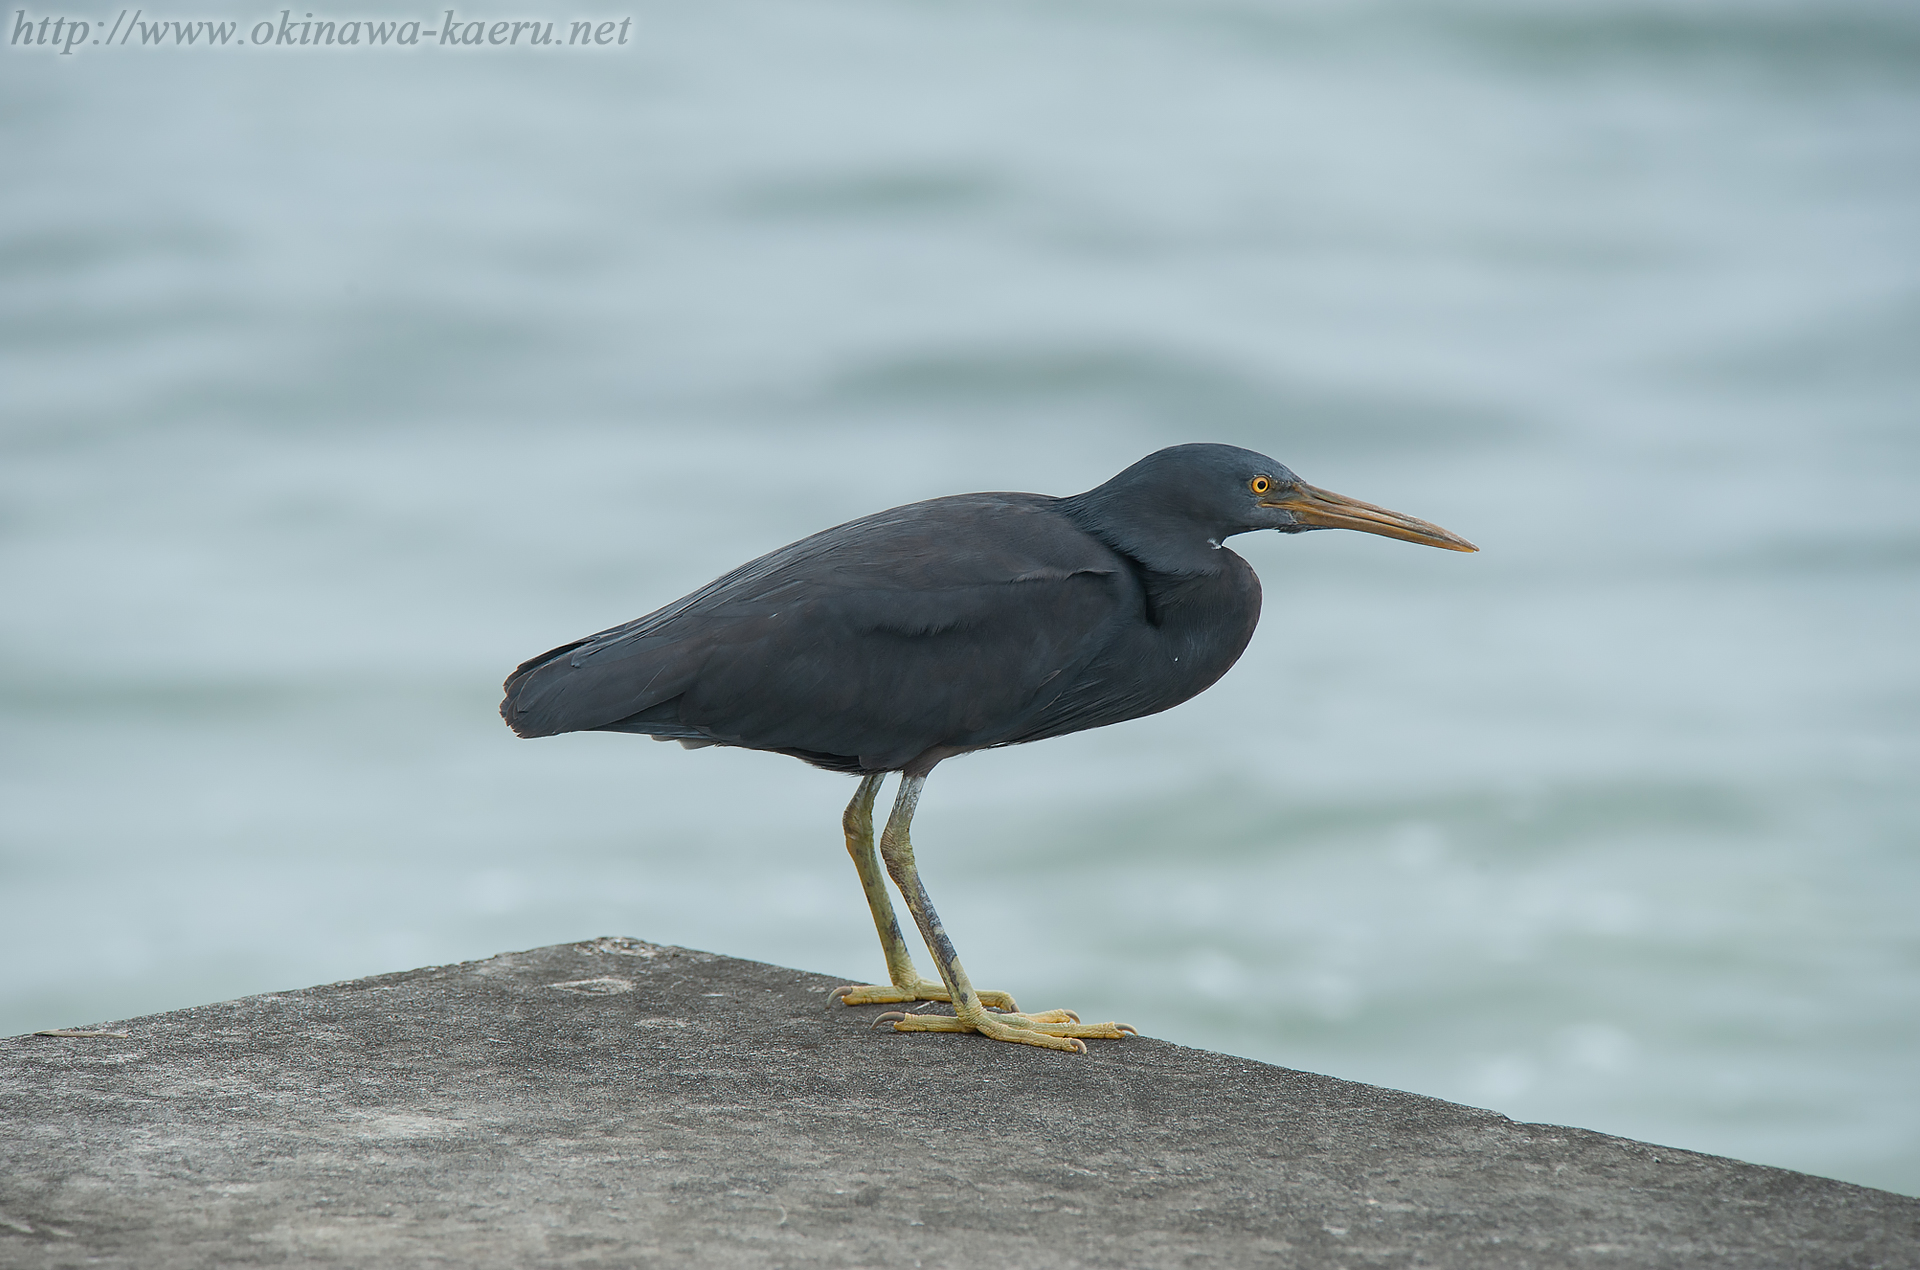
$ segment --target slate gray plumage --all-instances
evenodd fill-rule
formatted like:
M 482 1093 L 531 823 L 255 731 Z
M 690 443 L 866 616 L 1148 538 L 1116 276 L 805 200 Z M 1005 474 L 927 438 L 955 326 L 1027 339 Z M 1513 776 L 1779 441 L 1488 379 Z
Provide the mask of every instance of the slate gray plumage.
M 957 754 L 1038 740 L 1154 714 L 1185 701 L 1215 683 L 1244 652 L 1258 621 L 1262 592 L 1251 566 L 1223 544 L 1235 533 L 1346 527 L 1469 552 L 1473 546 L 1436 526 L 1313 488 L 1267 456 L 1225 445 L 1185 445 L 1158 451 L 1088 492 L 1066 498 L 1014 492 L 958 495 L 902 506 L 840 525 L 765 555 L 653 613 L 546 652 L 518 666 L 505 685 L 502 717 L 523 738 L 589 730 L 636 733 L 695 746 L 734 746 L 789 754 L 821 768 L 864 776 L 844 823 L 886 954 L 894 986 L 853 988 L 848 1001 L 952 1000 L 958 1016 L 943 1023 L 1055 1048 L 1080 1048 L 1077 1036 L 1120 1036 L 1117 1025 L 1081 1025 L 1070 1013 L 988 1015 L 962 971 L 914 868 L 907 830 L 922 781 L 938 763 Z M 904 778 L 880 848 L 943 973 L 938 985 L 914 972 L 873 857 L 871 811 L 881 775 L 898 771 Z M 916 1015 L 895 1026 L 922 1031 L 935 1020 Z M 984 1005 L 1013 1007 L 1006 993 L 988 993 Z

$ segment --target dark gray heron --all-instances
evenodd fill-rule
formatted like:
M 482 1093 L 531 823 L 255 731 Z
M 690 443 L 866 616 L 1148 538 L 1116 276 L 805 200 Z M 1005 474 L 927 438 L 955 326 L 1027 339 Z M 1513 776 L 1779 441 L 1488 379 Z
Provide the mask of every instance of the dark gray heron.
M 951 1002 L 954 1015 L 882 1014 L 899 1031 L 974 1031 L 996 1039 L 1084 1053 L 1083 1038 L 1119 1038 L 1133 1030 L 1117 1023 L 1084 1024 L 1069 1010 L 1020 1014 L 1009 994 L 975 990 L 918 874 L 909 829 L 926 776 L 943 760 L 978 750 L 1020 744 L 1151 715 L 1187 700 L 1218 681 L 1247 647 L 1261 610 L 1261 588 L 1252 567 L 1223 544 L 1236 533 L 1347 528 L 1461 552 L 1477 548 L 1439 526 L 1307 485 L 1276 460 L 1233 446 L 1192 443 L 1155 452 L 1096 488 L 1069 498 L 1007 492 L 948 496 L 872 514 L 778 549 L 641 618 L 561 646 L 519 665 L 507 681 L 501 715 L 522 738 L 586 730 L 637 733 L 695 748 L 717 745 L 776 752 L 861 779 L 842 824 L 884 951 L 891 983 L 841 989 L 846 1004 Z M 937 983 L 918 973 L 885 888 L 883 860 L 939 970 Z M 885 776 L 902 776 L 876 855 L 872 809 Z

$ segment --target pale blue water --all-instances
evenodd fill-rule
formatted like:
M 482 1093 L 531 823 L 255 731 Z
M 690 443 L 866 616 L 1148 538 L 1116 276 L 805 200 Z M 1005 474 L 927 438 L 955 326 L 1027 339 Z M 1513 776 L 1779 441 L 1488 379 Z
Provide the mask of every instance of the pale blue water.
M 1470 558 L 1347 533 L 1237 540 L 1267 584 L 1267 617 L 1239 668 L 1207 695 L 1159 719 L 947 764 L 930 783 L 916 834 L 930 884 L 978 982 L 1181 1041 L 1558 1121 L 1920 1193 L 1920 18 L 1900 4 L 807 4 L 639 6 L 628 49 L 501 53 L 1 48 L 0 715 L 0 1032 L 86 1022 L 615 931 L 863 978 L 882 968 L 836 825 L 851 783 L 778 758 L 594 735 L 516 742 L 493 715 L 500 677 L 521 657 L 649 610 L 764 549 L 882 506 L 964 489 L 1082 490 L 1158 445 L 1209 438 L 1267 450 L 1316 483 L 1446 524 L 1485 548 Z

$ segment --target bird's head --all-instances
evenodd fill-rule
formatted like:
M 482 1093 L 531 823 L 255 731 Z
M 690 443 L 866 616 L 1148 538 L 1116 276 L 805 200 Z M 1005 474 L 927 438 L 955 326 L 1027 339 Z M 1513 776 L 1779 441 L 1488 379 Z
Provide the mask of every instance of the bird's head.
M 1475 552 L 1479 549 L 1467 540 L 1429 522 L 1307 484 L 1282 465 L 1250 451 L 1240 451 L 1242 484 L 1253 510 L 1246 524 L 1249 529 L 1271 528 L 1288 534 L 1330 528 L 1352 529 L 1453 551 Z
M 1437 525 L 1306 484 L 1282 463 L 1252 451 L 1220 444 L 1190 444 L 1166 448 L 1141 460 L 1083 498 L 1100 507 L 1103 521 L 1129 520 L 1163 535 L 1179 523 L 1189 526 L 1215 548 L 1228 536 L 1260 529 L 1291 533 L 1333 528 L 1353 529 L 1453 551 L 1477 552 L 1475 545 Z

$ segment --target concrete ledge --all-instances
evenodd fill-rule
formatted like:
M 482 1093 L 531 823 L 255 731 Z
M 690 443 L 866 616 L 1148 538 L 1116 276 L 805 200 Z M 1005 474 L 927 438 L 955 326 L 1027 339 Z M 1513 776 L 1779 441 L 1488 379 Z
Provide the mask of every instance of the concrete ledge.
M 963 1037 L 870 1031 L 876 1008 L 836 1007 L 822 976 L 626 939 L 601 939 L 101 1025 L 127 1037 L 28 1037 L 0 1040 L 0 1266 L 406 1266 L 1162 1266 L 1189 1265 L 1529 1267 L 1569 1266 L 1920 1267 L 1920 1199 L 1571 1129 L 1516 1123 L 1494 1113 L 1144 1039 L 1097 1044 L 1082 1058 Z

